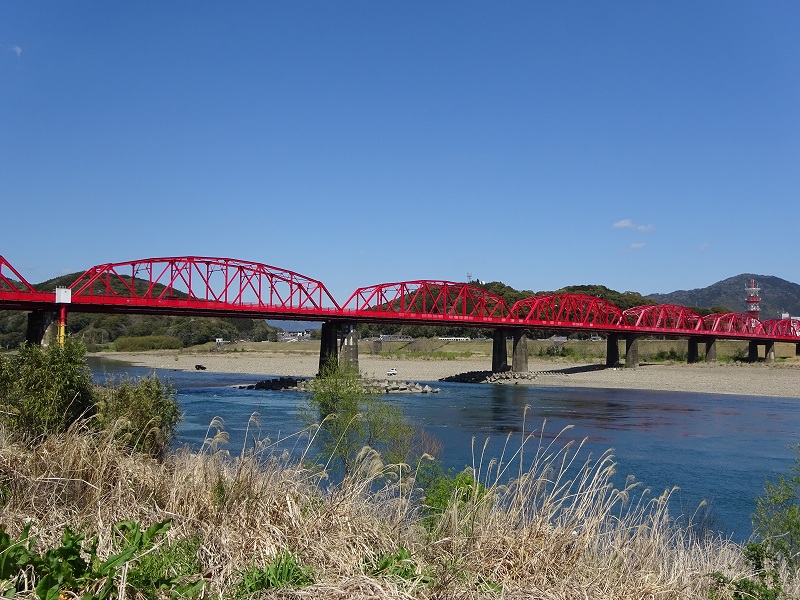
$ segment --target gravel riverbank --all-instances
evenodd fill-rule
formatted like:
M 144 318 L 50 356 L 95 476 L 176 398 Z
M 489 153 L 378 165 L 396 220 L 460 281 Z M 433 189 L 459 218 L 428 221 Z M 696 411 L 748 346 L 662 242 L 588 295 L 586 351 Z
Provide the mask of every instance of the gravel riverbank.
M 494 385 L 530 385 L 661 390 L 800 398 L 800 363 L 794 361 L 777 365 L 739 363 L 695 364 L 662 363 L 644 364 L 634 369 L 606 369 L 595 363 L 579 363 L 563 361 L 531 360 L 528 368 L 535 378 L 498 380 Z M 164 369 L 195 370 L 195 365 L 202 364 L 209 372 L 254 374 L 281 376 L 313 377 L 318 371 L 318 358 L 314 353 L 294 354 L 266 352 L 229 352 L 150 351 L 133 353 L 105 352 L 93 356 L 127 362 L 139 366 Z M 359 368 L 364 375 L 383 378 L 389 368 L 397 368 L 396 380 L 430 382 L 465 373 L 484 371 L 490 369 L 490 361 L 475 358 L 447 360 L 407 359 L 389 359 L 369 355 L 359 357 Z

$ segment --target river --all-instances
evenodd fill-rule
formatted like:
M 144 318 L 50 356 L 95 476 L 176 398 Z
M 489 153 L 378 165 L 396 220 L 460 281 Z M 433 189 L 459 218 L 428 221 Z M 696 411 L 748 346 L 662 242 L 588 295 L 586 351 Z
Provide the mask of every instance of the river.
M 522 431 L 543 431 L 547 440 L 568 426 L 555 443 L 586 440 L 580 457 L 596 457 L 610 449 L 613 453 L 621 483 L 630 474 L 657 495 L 666 488 L 678 486 L 671 512 L 694 513 L 702 501 L 708 502 L 707 515 L 712 528 L 743 542 L 752 534 L 750 516 L 767 478 L 787 471 L 796 457 L 793 448 L 800 440 L 800 399 L 652 391 L 556 387 L 504 386 L 427 382 L 441 391 L 437 394 L 395 394 L 386 397 L 401 408 L 407 418 L 434 436 L 444 447 L 440 458 L 446 467 L 457 469 L 473 464 L 472 439 L 479 448 L 489 439 L 484 464 L 491 458 L 499 458 L 508 434 L 513 434 L 508 448 L 518 449 Z M 304 397 L 299 392 L 238 389 L 230 386 L 255 382 L 272 376 L 155 370 L 161 378 L 171 381 L 185 415 L 177 433 L 176 445 L 200 448 L 215 417 L 222 418 L 230 439 L 226 448 L 235 454 L 255 439 L 279 440 L 300 431 L 299 405 Z M 94 359 L 89 361 L 96 380 L 151 374 L 154 370 Z M 295 438 L 288 438 L 283 447 L 291 447 Z M 259 425 L 250 419 L 255 412 Z

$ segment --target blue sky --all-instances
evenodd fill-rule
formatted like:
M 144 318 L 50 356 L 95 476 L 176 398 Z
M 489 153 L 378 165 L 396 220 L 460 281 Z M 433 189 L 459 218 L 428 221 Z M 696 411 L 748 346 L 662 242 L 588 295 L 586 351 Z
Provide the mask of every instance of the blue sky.
M 204 2 L 0 1 L 0 253 L 33 283 L 102 263 L 163 256 L 203 255 L 262 262 L 321 280 L 341 303 L 359 286 L 415 279 L 465 280 L 467 276 L 536 291 L 589 283 L 648 294 L 700 287 L 745 271 L 800 281 L 798 226 L 800 175 L 800 3 L 793 1 L 445 2 Z

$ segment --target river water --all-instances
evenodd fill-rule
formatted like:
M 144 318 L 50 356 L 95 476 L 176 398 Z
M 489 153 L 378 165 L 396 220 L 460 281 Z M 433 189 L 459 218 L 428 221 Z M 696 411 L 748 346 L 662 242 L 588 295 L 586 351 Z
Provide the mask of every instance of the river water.
M 434 436 L 444 446 L 440 457 L 445 467 L 457 469 L 473 464 L 473 439 L 479 451 L 488 438 L 484 461 L 500 457 L 508 434 L 513 434 L 508 446 L 512 451 L 519 447 L 522 432 L 541 431 L 548 440 L 568 426 L 572 428 L 559 435 L 556 444 L 586 440 L 580 458 L 597 457 L 609 449 L 613 452 L 620 484 L 630 474 L 657 495 L 666 488 L 678 486 L 671 512 L 693 514 L 703 500 L 708 503 L 709 525 L 741 542 L 749 538 L 752 531 L 750 516 L 767 478 L 786 471 L 796 458 L 793 448 L 800 440 L 800 399 L 651 391 L 531 386 L 505 386 L 427 382 L 441 391 L 437 394 L 400 394 L 387 396 L 412 421 Z M 255 439 L 279 440 L 303 429 L 298 410 L 304 396 L 298 392 L 236 389 L 232 385 L 253 383 L 273 376 L 156 370 L 93 359 L 90 363 L 96 380 L 156 373 L 175 387 L 185 417 L 178 430 L 176 444 L 200 448 L 215 417 L 221 417 L 231 438 L 226 448 L 235 454 Z M 286 449 L 297 443 L 294 437 L 283 442 Z M 259 425 L 250 419 L 255 412 Z

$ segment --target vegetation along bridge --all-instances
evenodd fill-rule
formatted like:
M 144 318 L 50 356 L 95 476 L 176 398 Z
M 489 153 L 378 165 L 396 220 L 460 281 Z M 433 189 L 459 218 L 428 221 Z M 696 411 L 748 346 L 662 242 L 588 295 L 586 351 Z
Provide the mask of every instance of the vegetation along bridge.
M 344 303 L 338 304 L 321 281 L 265 264 L 232 259 L 189 256 L 146 259 L 92 266 L 68 287 L 49 291 L 37 290 L 0 255 L 0 309 L 28 311 L 27 341 L 40 343 L 49 324 L 58 320 L 59 340 L 63 345 L 68 311 L 255 318 L 260 319 L 322 321 L 321 364 L 333 357 L 357 364 L 358 340 L 354 324 L 366 322 L 493 328 L 492 371 L 508 370 L 507 337 L 512 335 L 512 371 L 527 371 L 527 332 L 539 330 L 604 334 L 607 341 L 606 365 L 613 366 L 620 361 L 619 342 L 625 340 L 625 366 L 638 366 L 638 339 L 646 335 L 688 339 L 688 361 L 716 361 L 716 340 L 748 340 L 750 360 L 757 359 L 761 344 L 767 361 L 774 361 L 776 342 L 792 342 L 800 355 L 800 324 L 794 319 L 759 320 L 747 313 L 721 313 L 702 316 L 690 308 L 674 305 L 647 305 L 623 310 L 599 297 L 577 294 L 554 294 L 524 298 L 510 306 L 499 296 L 468 283 L 428 280 L 383 283 L 356 289 Z

